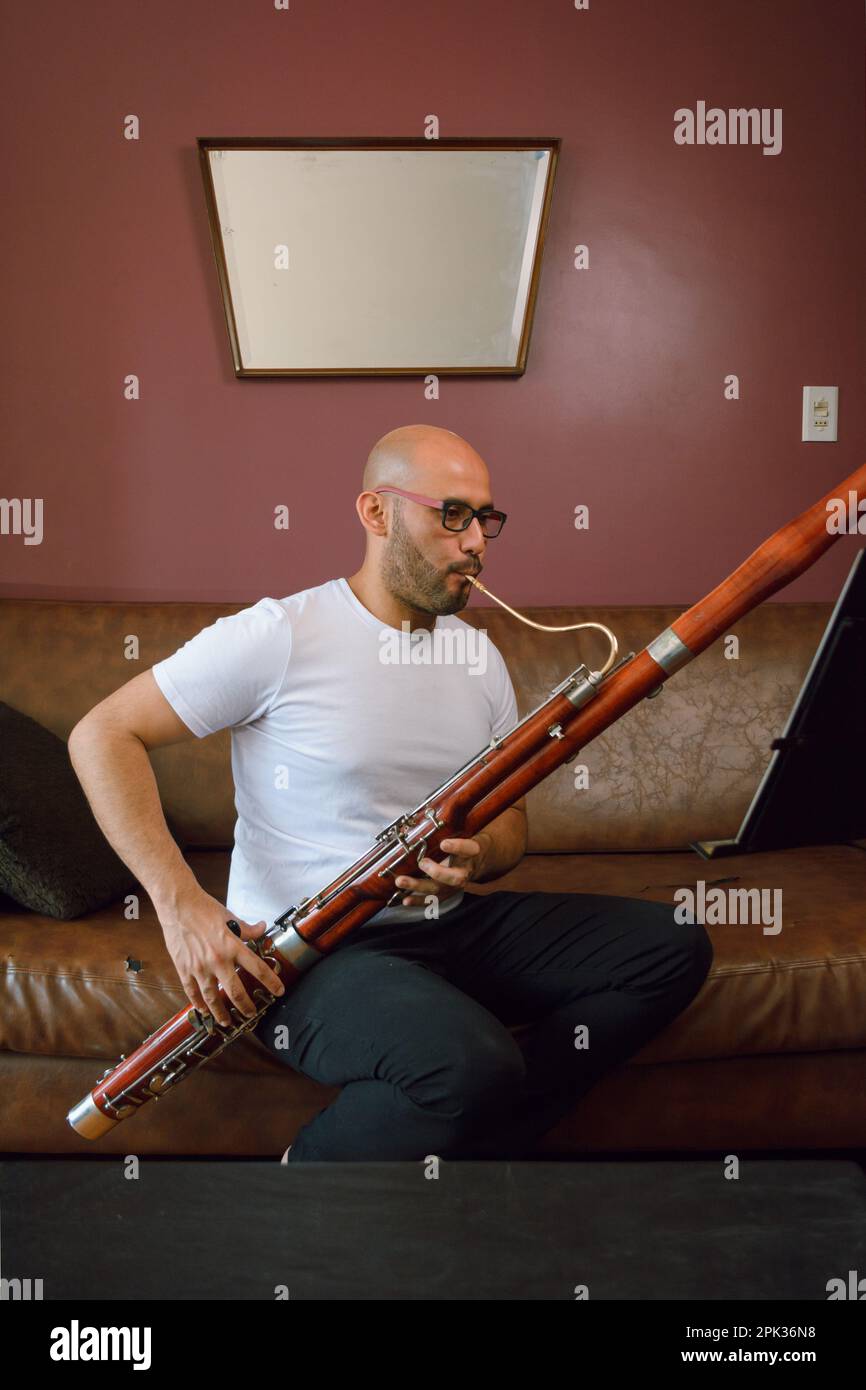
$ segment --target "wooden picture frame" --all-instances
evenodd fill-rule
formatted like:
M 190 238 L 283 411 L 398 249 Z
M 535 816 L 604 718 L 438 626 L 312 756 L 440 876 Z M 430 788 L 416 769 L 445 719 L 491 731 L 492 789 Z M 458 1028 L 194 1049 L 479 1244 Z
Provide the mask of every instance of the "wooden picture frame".
M 237 377 L 375 375 L 520 375 L 525 371 L 560 141 L 556 139 L 426 139 L 200 137 L 198 147 L 213 246 L 235 371 Z

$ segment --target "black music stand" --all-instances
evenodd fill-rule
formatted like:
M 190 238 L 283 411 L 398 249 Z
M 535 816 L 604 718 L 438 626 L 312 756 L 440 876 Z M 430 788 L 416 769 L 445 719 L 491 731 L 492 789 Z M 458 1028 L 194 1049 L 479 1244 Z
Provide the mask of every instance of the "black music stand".
M 736 836 L 732 839 L 693 841 L 689 845 L 705 859 L 812 844 L 841 843 L 866 837 L 866 558 L 866 549 L 857 553 L 782 734 L 771 743 L 772 756 Z

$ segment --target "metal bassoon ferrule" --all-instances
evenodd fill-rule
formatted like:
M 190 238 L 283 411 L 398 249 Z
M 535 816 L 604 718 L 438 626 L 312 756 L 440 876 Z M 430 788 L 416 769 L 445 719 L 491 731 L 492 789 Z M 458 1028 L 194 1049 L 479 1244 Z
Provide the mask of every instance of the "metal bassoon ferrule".
M 582 665 L 573 672 L 551 692 L 551 695 L 563 694 L 578 710 L 594 697 L 601 679 L 597 674 L 589 671 L 587 667 Z

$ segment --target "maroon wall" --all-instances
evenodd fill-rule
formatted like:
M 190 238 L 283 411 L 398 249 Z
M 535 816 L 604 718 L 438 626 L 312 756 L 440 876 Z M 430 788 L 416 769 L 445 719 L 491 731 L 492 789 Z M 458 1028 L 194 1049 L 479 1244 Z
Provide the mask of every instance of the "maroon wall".
M 436 3 L 292 1 L 289 11 L 240 0 L 50 3 L 5 7 L 4 362 L 5 455 L 0 496 L 44 498 L 42 545 L 0 534 L 0 594 L 42 597 L 255 601 L 352 573 L 363 557 L 363 534 L 353 509 L 365 456 L 377 437 L 398 425 L 425 420 L 461 432 L 489 462 L 496 501 L 512 514 L 505 534 L 488 549 L 485 578 L 511 604 L 694 602 L 767 535 L 866 459 L 864 253 L 865 249 L 863 0 L 591 0 L 586 12 L 563 0 L 442 0 Z M 439 115 L 442 136 L 561 136 L 562 147 L 527 373 L 518 379 L 442 378 L 439 402 L 425 402 L 421 378 L 235 380 L 216 280 L 195 149 L 197 135 L 421 135 L 427 113 Z M 677 146 L 672 113 L 702 101 L 722 107 L 783 108 L 783 149 L 774 157 L 753 146 Z M 802 385 L 839 385 L 840 441 L 832 446 L 799 442 Z M 833 598 L 857 542 L 848 538 L 782 596 L 792 600 Z M 129 371 L 141 376 L 142 400 L 125 403 L 121 383 Z M 140 142 L 121 138 L 126 113 L 141 117 Z M 272 530 L 273 507 L 290 506 L 291 530 Z M 590 531 L 574 531 L 573 507 L 590 504 Z M 575 244 L 589 244 L 590 270 L 572 269 Z M 741 399 L 723 399 L 725 374 L 739 374 Z

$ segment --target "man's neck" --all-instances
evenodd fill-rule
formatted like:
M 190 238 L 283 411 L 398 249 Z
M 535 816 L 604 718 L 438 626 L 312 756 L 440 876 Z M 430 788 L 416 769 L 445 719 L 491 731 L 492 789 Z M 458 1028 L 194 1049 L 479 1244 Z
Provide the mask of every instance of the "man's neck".
M 397 599 L 385 588 L 378 576 L 366 573 L 363 568 L 346 580 L 356 598 L 376 617 L 382 622 L 402 631 L 402 622 L 410 622 L 409 632 L 421 629 L 432 631 L 436 623 L 436 615 L 408 606 Z

